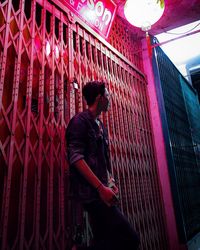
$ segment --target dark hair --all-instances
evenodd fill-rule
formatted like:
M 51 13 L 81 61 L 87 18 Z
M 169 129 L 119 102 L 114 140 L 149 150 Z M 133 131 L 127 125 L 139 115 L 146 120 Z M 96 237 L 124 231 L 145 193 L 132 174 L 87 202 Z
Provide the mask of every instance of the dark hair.
M 99 94 L 103 96 L 105 92 L 105 82 L 97 81 L 89 81 L 91 82 L 87 82 L 85 86 L 83 87 L 82 92 L 84 97 L 86 101 L 89 106 L 93 104 L 94 103 L 96 98 Z

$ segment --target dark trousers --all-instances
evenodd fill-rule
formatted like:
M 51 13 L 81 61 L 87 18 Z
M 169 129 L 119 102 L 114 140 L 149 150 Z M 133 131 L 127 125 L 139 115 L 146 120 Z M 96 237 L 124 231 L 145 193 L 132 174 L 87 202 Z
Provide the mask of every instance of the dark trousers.
M 89 215 L 91 219 L 91 223 L 94 235 L 94 247 L 89 249 L 100 250 L 134 250 L 138 249 L 139 243 L 139 238 L 126 218 L 120 211 L 116 206 L 109 207 L 101 201 L 99 200 L 90 203 L 84 206 Z

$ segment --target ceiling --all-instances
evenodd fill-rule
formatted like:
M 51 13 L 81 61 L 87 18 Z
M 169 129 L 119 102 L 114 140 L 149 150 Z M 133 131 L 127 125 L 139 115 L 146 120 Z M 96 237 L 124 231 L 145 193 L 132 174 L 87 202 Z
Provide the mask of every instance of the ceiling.
M 165 8 L 164 13 L 160 20 L 152 26 L 152 27 L 149 33 L 153 35 L 159 34 L 165 31 L 167 31 L 180 26 L 190 23 L 194 21 L 200 20 L 200 0 L 165 0 Z M 125 16 L 124 15 L 124 4 L 127 0 L 115 0 L 118 6 L 117 14 L 121 17 L 126 20 Z M 139 36 L 143 36 L 144 32 L 141 32 L 139 28 L 135 28 Z

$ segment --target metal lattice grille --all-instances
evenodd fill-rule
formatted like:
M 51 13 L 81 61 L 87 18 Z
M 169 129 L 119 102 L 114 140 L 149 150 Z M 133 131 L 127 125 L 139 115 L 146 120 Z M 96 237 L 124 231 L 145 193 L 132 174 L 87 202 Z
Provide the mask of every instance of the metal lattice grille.
M 141 70 L 143 70 L 142 56 L 141 49 L 141 41 L 138 37 L 137 34 L 137 30 L 125 20 L 119 17 L 117 17 L 117 21 L 114 22 L 110 33 L 109 40 L 109 41 L 114 48 L 115 48 L 127 58 L 127 59 Z M 118 39 L 115 38 L 118 37 Z
M 69 208 L 67 174 L 68 169 L 65 158 L 65 128 L 70 118 L 85 107 L 81 94 L 82 87 L 85 82 L 92 79 L 102 79 L 107 81 L 111 94 L 111 112 L 101 117 L 109 128 L 111 150 L 112 170 L 118 179 L 120 190 L 122 211 L 126 214 L 133 225 L 140 232 L 141 240 L 141 249 L 168 249 L 167 244 L 161 196 L 159 188 L 150 122 L 146 83 L 144 77 L 136 67 L 128 62 L 108 44 L 103 44 L 76 21 L 48 1 L 20 1 L 2 1 L 0 5 L 0 124 L 0 213 L 1 218 L 0 229 L 0 239 L 1 249 L 69 249 L 71 234 L 71 220 Z
M 193 89 L 159 47 L 156 50 L 163 97 L 167 120 L 171 145 L 171 150 L 173 158 L 180 202 L 181 210 L 176 212 L 183 215 L 183 224 L 179 226 L 185 231 L 186 242 L 188 240 L 198 232 L 200 227 L 199 213 L 200 199 L 197 194 L 200 192 L 199 180 L 200 176 L 199 171 L 200 167 L 199 162 L 199 144 L 200 132 L 199 128 L 200 112 L 198 98 Z M 173 181 L 171 185 L 176 185 Z

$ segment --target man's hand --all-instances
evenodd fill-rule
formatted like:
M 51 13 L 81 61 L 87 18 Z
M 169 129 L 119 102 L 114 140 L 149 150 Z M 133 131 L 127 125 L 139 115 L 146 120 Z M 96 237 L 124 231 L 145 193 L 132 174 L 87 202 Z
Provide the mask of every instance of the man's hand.
M 115 195 L 117 198 L 118 200 L 119 198 L 119 191 L 118 187 L 114 184 L 110 187 L 115 194 Z
M 103 202 L 107 204 L 108 206 L 112 206 L 116 204 L 118 201 L 118 196 L 117 198 L 116 194 L 112 188 L 104 186 L 105 185 L 101 184 L 98 189 L 99 195 Z
M 110 175 L 108 182 L 108 187 L 110 187 L 113 191 L 119 200 L 119 190 L 115 183 L 115 182 L 114 178 Z
M 92 186 L 99 192 L 99 195 L 103 202 L 107 204 L 109 206 L 115 205 L 118 201 L 118 189 L 113 181 L 112 185 L 111 186 L 108 180 L 108 183 L 109 187 L 104 186 L 98 178 L 92 171 L 87 164 L 84 159 L 81 159 L 74 163 L 74 165 L 79 172 L 90 184 Z

